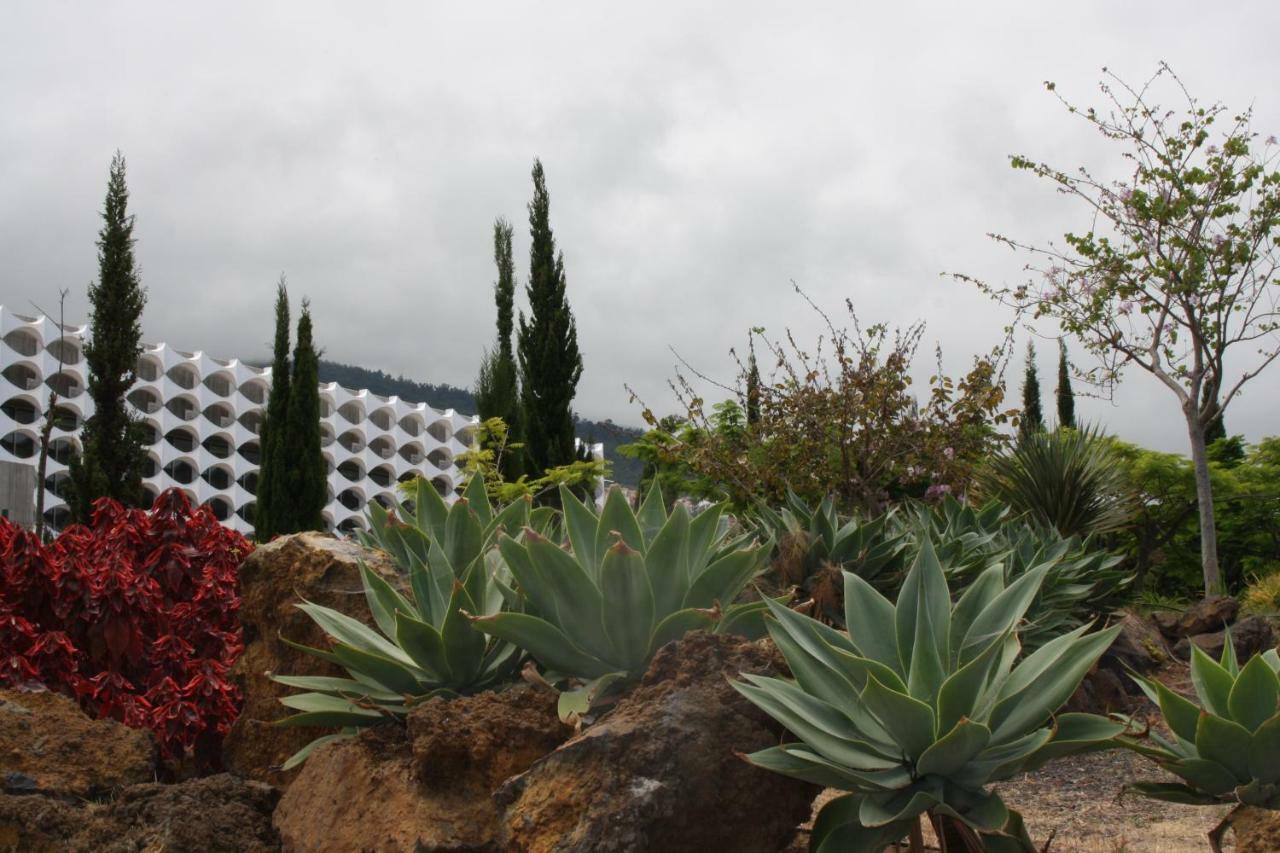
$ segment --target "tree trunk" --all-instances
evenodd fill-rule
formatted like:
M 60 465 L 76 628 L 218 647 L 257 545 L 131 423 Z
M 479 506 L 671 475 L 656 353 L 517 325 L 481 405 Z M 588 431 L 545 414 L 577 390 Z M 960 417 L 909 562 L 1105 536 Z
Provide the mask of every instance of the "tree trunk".
M 1191 452 L 1196 486 L 1200 528 L 1201 554 L 1206 596 L 1223 593 L 1219 567 L 1213 499 L 1203 426 L 1197 413 L 1187 411 L 1186 415 L 1191 443 Z

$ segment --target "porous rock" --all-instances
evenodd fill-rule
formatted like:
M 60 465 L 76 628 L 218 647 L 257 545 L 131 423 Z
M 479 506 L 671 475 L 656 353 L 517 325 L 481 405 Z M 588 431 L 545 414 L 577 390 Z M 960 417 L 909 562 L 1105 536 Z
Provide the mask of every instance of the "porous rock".
M 777 744 L 781 733 L 778 725 L 739 695 L 727 681 L 743 673 L 779 674 L 786 665 L 771 644 L 698 632 L 663 648 L 655 657 L 641 684 L 606 716 L 499 789 L 496 797 L 503 809 L 503 849 L 528 853 L 579 850 L 608 851 L 659 850 L 670 852 L 724 850 L 773 852 L 784 848 L 809 814 L 817 787 L 759 769 L 745 762 L 740 755 Z
M 270 822 L 277 795 L 270 786 L 238 778 L 226 773 L 170 785 L 151 783 L 128 786 L 104 802 L 66 800 L 40 795 L 0 795 L 0 849 L 36 853 L 138 853 L 189 853 L 196 850 L 217 853 L 266 853 L 280 849 Z
M 1182 638 L 1219 631 L 1234 622 L 1240 611 L 1240 603 L 1233 597 L 1221 595 L 1208 597 L 1193 605 L 1180 615 L 1173 629 L 1173 637 Z
M 284 788 L 296 775 L 296 771 L 284 772 L 276 769 L 297 750 L 324 731 L 312 728 L 281 728 L 270 724 L 289 713 L 277 701 L 292 690 L 269 680 L 264 673 L 346 676 L 339 668 L 285 645 L 280 636 L 308 646 L 325 648 L 327 636 L 296 606 L 303 598 L 371 624 L 358 567 L 360 559 L 384 577 L 395 578 L 395 566 L 385 554 L 330 535 L 309 532 L 280 537 L 255 549 L 240 567 L 241 620 L 245 635 L 245 651 L 230 671 L 244 691 L 244 708 L 224 741 L 223 754 L 226 765 L 239 774 Z
M 1236 853 L 1274 853 L 1280 849 L 1280 811 L 1251 807 L 1241 807 L 1231 817 L 1232 832 L 1234 836 Z
M 500 814 L 492 796 L 494 788 L 509 776 L 518 773 L 564 740 L 570 733 L 556 717 L 555 696 L 547 691 L 524 686 L 452 700 L 430 699 L 411 714 L 406 728 L 392 723 L 367 730 L 356 737 L 325 746 L 311 755 L 281 801 L 274 819 L 286 851 L 343 850 L 491 851 L 504 850 L 497 840 Z
M 6 794 L 42 794 L 70 798 L 89 798 L 107 795 L 126 785 L 154 781 L 157 755 L 155 739 L 149 731 L 129 728 L 111 719 L 90 719 L 70 697 L 44 690 L 31 691 L 10 689 L 0 691 L 0 781 Z
M 1238 661 L 1243 663 L 1256 654 L 1276 646 L 1276 637 L 1269 620 L 1262 615 L 1254 615 L 1241 620 L 1230 627 L 1230 634 Z M 1215 632 L 1201 634 L 1181 639 L 1174 647 L 1174 653 L 1184 660 L 1190 660 L 1192 643 L 1199 647 L 1214 660 L 1219 660 L 1225 644 L 1226 630 L 1220 630 Z

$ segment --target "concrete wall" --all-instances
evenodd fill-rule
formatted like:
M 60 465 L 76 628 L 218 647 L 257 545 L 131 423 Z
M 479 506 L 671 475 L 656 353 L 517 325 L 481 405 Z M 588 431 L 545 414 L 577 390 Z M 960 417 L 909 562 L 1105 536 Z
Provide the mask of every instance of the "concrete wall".
M 0 515 L 19 525 L 29 529 L 35 526 L 35 505 L 36 469 L 34 465 L 8 461 L 0 461 Z

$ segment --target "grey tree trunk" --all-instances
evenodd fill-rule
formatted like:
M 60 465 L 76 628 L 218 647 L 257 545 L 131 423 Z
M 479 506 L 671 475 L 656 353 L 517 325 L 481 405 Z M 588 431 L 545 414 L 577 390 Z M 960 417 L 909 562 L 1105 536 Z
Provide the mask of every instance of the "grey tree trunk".
M 1219 568 L 1215 518 L 1211 483 L 1204 434 L 1204 427 L 1196 410 L 1185 411 L 1189 432 L 1199 513 L 1201 554 L 1206 596 L 1224 592 Z M 1196 405 L 1194 399 L 1190 405 Z

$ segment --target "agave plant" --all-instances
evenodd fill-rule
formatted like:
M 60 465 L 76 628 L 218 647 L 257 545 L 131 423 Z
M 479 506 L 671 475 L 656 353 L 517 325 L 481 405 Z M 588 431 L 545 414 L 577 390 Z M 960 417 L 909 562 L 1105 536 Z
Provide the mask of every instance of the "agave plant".
M 856 574 L 844 573 L 847 634 L 769 601 L 768 630 L 793 672 L 795 680 L 748 675 L 734 687 L 799 739 L 746 756 L 752 763 L 775 772 L 849 792 L 823 807 L 813 827 L 812 851 L 879 851 L 907 837 L 920 850 L 921 818 L 931 819 L 939 835 L 969 851 L 1034 851 L 1021 820 L 988 786 L 1061 756 L 1101 747 L 1124 730 L 1124 724 L 1088 714 L 1054 715 L 1116 635 L 1118 627 L 1088 634 L 1088 625 L 1054 639 L 1020 660 L 1019 624 L 1047 575 L 1047 567 L 1034 568 L 1006 586 L 1002 567 L 989 567 L 952 606 L 942 564 L 927 539 L 908 573 L 896 606 Z
M 283 639 L 291 646 L 346 670 L 349 678 L 272 674 L 273 681 L 306 691 L 279 700 L 297 713 L 279 721 L 279 725 L 342 727 L 342 732 L 315 740 L 286 761 L 286 769 L 301 763 L 318 745 L 353 734 L 357 729 L 407 714 L 414 705 L 430 697 L 475 693 L 513 680 L 522 650 L 499 638 L 486 636 L 473 628 L 468 616 L 498 614 L 514 596 L 504 565 L 491 546 L 494 536 L 509 525 L 516 530 L 529 519 L 529 501 L 520 501 L 495 514 L 489 504 L 482 484 L 449 507 L 430 485 L 418 493 L 416 509 L 425 523 L 420 527 L 396 522 L 384 513 L 373 520 L 374 535 L 389 543 L 408 574 L 408 588 L 400 589 L 361 562 L 360 573 L 374 628 L 336 610 L 306 601 L 298 605 L 332 640 L 330 649 L 317 649 Z
M 1158 681 L 1133 674 L 1142 691 L 1159 707 L 1172 737 L 1150 730 L 1140 733 L 1128 733 L 1117 742 L 1155 760 L 1163 769 L 1181 778 L 1183 782 L 1142 782 L 1131 785 L 1134 791 L 1156 799 L 1195 805 L 1229 804 L 1280 810 L 1280 655 L 1273 649 L 1253 657 L 1241 667 L 1228 634 L 1218 663 L 1192 644 L 1191 677 L 1198 704 L 1174 692 Z M 1209 834 L 1213 850 L 1219 850 L 1221 837 L 1231 820 L 1230 814 Z
M 733 603 L 762 568 L 768 549 L 743 536 L 731 537 L 720 505 L 692 516 L 682 503 L 668 513 L 659 488 L 651 489 L 638 514 L 632 510 L 619 488 L 611 489 L 598 515 L 565 489 L 560 491 L 568 549 L 528 529 L 522 539 L 500 535 L 499 548 L 523 598 L 523 612 L 503 612 L 476 618 L 474 624 L 487 634 L 528 650 L 554 683 L 571 677 L 586 683 L 581 689 L 562 695 L 561 712 L 583 711 L 615 685 L 641 676 L 658 648 L 694 629 L 739 633 L 762 632 L 763 602 Z
M 1038 523 L 1055 528 L 1064 536 L 1098 534 L 1117 529 L 1127 524 L 1135 509 L 1123 468 L 1118 464 L 1106 437 L 1094 428 L 1027 433 L 1009 451 L 992 459 L 976 476 L 977 493 L 988 499 L 998 499 L 1021 513 L 1026 513 Z

